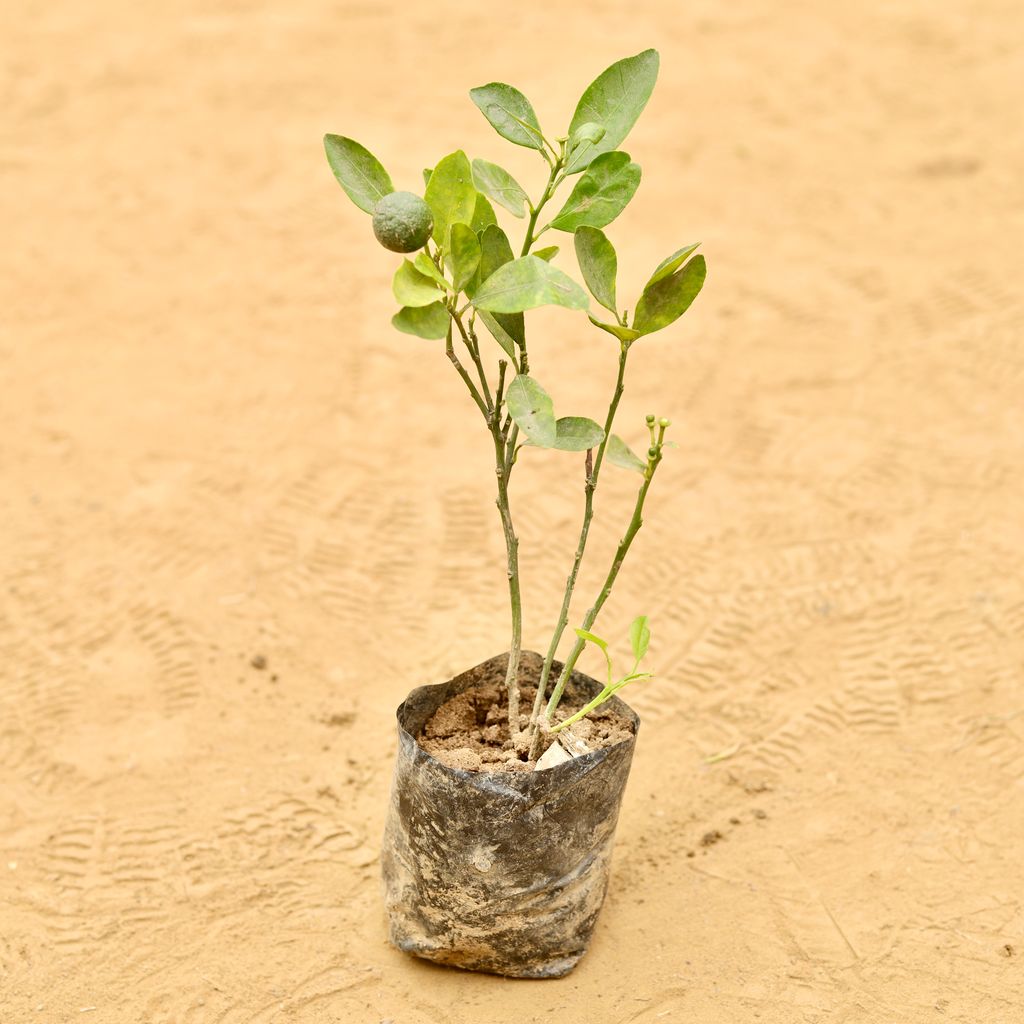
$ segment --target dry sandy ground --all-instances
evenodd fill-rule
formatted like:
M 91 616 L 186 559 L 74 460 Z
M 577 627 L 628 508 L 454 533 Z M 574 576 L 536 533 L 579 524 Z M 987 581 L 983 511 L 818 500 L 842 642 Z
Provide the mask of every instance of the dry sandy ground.
M 1024 444 L 1021 261 L 1024 199 L 1019 103 L 1024 8 L 1017 2 L 741 3 L 517 5 L 336 3 L 9 3 L 4 6 L 0 389 L 0 1021 L 176 1024 L 732 1022 L 1018 1022 L 1024 1019 Z M 377 859 L 394 739 L 393 709 L 408 689 L 479 662 L 506 647 L 504 585 L 487 441 L 438 346 L 391 332 L 393 266 L 331 177 L 320 149 L 324 130 L 352 134 L 380 155 L 402 187 L 417 187 L 420 168 L 460 145 L 538 184 L 530 156 L 495 137 L 465 94 L 492 77 L 519 83 L 551 126 L 566 121 L 582 86 L 608 62 L 653 44 L 663 52 L 661 85 L 627 146 L 647 175 L 635 203 L 612 229 L 628 295 L 663 255 L 699 237 L 711 267 L 707 289 L 683 323 L 639 348 L 620 418 L 632 440 L 648 409 L 673 416 L 680 446 L 662 468 L 635 558 L 602 622 L 619 639 L 633 613 L 652 615 L 656 680 L 633 694 L 645 721 L 619 833 L 612 889 L 589 957 L 563 982 L 518 982 L 437 969 L 389 949 L 381 920 Z M 577 526 L 581 497 L 562 456 L 531 453 L 516 480 L 531 647 L 545 643 Z M 533 331 L 534 370 L 565 411 L 598 414 L 610 391 L 614 346 L 571 313 L 549 312 Z M 633 481 L 609 472 L 583 589 L 590 592 L 622 528 Z

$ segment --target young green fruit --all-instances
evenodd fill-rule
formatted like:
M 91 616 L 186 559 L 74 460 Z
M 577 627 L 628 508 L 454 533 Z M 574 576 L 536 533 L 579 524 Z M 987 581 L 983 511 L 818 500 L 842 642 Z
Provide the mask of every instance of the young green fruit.
M 375 237 L 388 250 L 401 253 L 413 252 L 423 247 L 430 237 L 433 229 L 433 219 L 427 203 L 420 197 L 410 192 L 396 191 L 384 196 L 375 206 L 372 221 Z

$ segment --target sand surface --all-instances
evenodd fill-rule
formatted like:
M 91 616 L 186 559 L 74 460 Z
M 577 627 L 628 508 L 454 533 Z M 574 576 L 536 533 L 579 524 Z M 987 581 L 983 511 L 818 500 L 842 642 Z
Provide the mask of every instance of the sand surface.
M 102 1024 L 527 1024 L 1017 1022 L 1024 1020 L 1024 304 L 1019 277 L 1024 227 L 1024 149 L 1018 100 L 1024 8 L 1007 0 L 867 3 L 522 3 L 499 9 L 473 4 L 6 2 L 3 14 L 0 306 L 0 1021 Z M 393 709 L 411 686 L 442 679 L 507 648 L 504 579 L 487 439 L 439 346 L 391 331 L 394 265 L 333 181 L 320 150 L 323 131 L 354 135 L 380 156 L 401 188 L 418 188 L 420 169 L 460 145 L 540 185 L 531 155 L 497 139 L 465 94 L 494 77 L 521 85 L 548 126 L 566 122 L 582 87 L 611 60 L 652 44 L 663 52 L 661 84 L 626 147 L 646 170 L 638 199 L 612 229 L 627 297 L 666 253 L 700 238 L 711 269 L 707 289 L 681 324 L 637 349 L 619 419 L 627 440 L 639 440 L 646 411 L 673 416 L 679 448 L 663 464 L 633 561 L 600 622 L 620 646 L 632 615 L 651 615 L 655 680 L 632 693 L 644 723 L 620 827 L 612 888 L 589 957 L 564 982 L 518 982 L 433 968 L 386 946 L 378 892 L 378 854 L 394 739 Z M 531 648 L 547 642 L 582 505 L 571 456 L 530 452 L 514 478 Z M 563 411 L 600 416 L 614 375 L 614 343 L 566 311 L 535 318 L 533 368 Z M 624 526 L 634 480 L 608 471 L 581 588 L 589 597 Z

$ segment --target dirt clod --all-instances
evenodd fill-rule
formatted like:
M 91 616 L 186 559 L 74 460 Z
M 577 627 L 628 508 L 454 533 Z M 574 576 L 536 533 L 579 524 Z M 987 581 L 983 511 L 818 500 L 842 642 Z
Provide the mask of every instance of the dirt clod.
M 326 725 L 333 727 L 343 727 L 352 724 L 356 719 L 355 713 L 351 711 L 345 711 L 343 712 L 335 712 L 325 716 L 320 720 Z

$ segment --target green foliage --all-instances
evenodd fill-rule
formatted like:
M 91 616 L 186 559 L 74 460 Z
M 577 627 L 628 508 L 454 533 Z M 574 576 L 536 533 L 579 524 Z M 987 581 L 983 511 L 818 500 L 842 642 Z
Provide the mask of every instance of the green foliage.
M 432 212 L 434 220 L 433 238 L 438 246 L 446 249 L 451 225 L 457 223 L 471 224 L 478 194 L 473 184 L 470 163 L 464 152 L 459 150 L 441 159 L 435 167 L 426 186 L 425 199 Z
M 438 285 L 431 276 L 421 273 L 412 262 L 407 259 L 400 265 L 393 278 L 392 289 L 395 297 L 400 305 L 408 307 L 425 307 L 440 300 Z
M 553 447 L 557 436 L 557 426 L 553 411 L 553 402 L 545 390 L 531 377 L 520 374 L 513 379 L 508 388 L 506 396 L 507 409 L 520 430 L 530 442 L 538 447 L 547 448 Z
M 640 332 L 632 328 L 618 324 L 613 324 L 604 322 L 597 319 L 591 315 L 589 318 L 591 323 L 595 326 L 619 339 L 620 341 L 628 344 L 635 340 L 641 336 Z
M 626 685 L 637 680 L 652 678 L 652 673 L 638 671 L 640 662 L 647 653 L 650 640 L 650 632 L 647 615 L 636 617 L 631 624 L 629 632 L 634 661 L 633 668 L 618 680 L 614 682 L 615 677 L 612 659 L 607 642 L 589 630 L 578 628 L 575 631 L 580 640 L 594 644 L 601 650 L 605 658 L 607 670 L 607 682 L 599 694 L 575 714 L 552 727 L 551 731 L 555 733 L 571 725 L 602 705 Z
M 424 252 L 420 252 L 413 258 L 413 265 L 421 274 L 431 278 L 442 288 L 446 289 L 449 287 L 448 283 L 433 261 L 428 254 Z
M 694 243 L 678 250 L 659 264 L 645 285 L 645 289 L 675 272 L 698 247 L 700 243 Z
M 442 302 L 435 302 L 429 305 L 417 307 L 405 307 L 392 317 L 392 325 L 399 331 L 426 339 L 441 339 L 446 337 L 450 320 L 448 312 Z
M 537 117 L 528 99 L 517 89 L 504 83 L 493 82 L 470 90 L 470 97 L 499 135 L 520 146 L 539 150 L 543 149 L 543 137 Z
M 647 616 L 643 615 L 636 618 L 632 623 L 630 629 L 630 641 L 636 664 L 642 660 L 648 651 L 650 639 L 650 631 Z
M 472 300 L 476 308 L 497 313 L 515 313 L 550 304 L 563 306 L 570 309 L 585 309 L 589 302 L 583 289 L 564 273 L 536 256 L 531 255 L 517 259 L 498 268 L 476 290 Z
M 555 441 L 552 447 L 559 450 L 577 452 L 595 448 L 604 440 L 604 429 L 593 420 L 585 417 L 561 417 L 556 422 L 556 434 Z
M 598 423 L 586 417 L 563 417 L 556 420 L 554 416 L 553 403 L 549 395 L 533 377 L 519 374 L 512 380 L 506 400 L 509 413 L 531 446 L 579 453 L 596 447 L 604 441 L 604 430 Z
M 487 280 L 492 274 L 502 266 L 513 261 L 514 255 L 512 247 L 507 235 L 501 227 L 493 224 L 480 233 L 481 259 L 477 278 L 480 283 Z
M 480 283 L 486 280 L 498 269 L 514 259 L 513 251 L 507 235 L 499 226 L 493 224 L 480 233 L 481 259 L 476 278 L 467 286 L 466 291 L 469 296 L 473 297 Z M 525 323 L 523 312 L 508 314 L 495 314 L 493 320 L 519 346 L 525 345 Z M 500 344 L 502 339 L 496 337 Z
M 607 657 L 609 653 L 607 641 L 599 637 L 595 634 L 587 630 L 578 627 L 574 632 L 582 639 L 592 643 L 604 652 Z
M 478 269 L 481 259 L 481 246 L 477 235 L 469 225 L 455 222 L 450 231 L 449 258 L 452 270 L 453 290 L 457 293 L 462 291 L 472 280 Z
M 636 471 L 642 474 L 646 473 L 648 463 L 644 460 L 639 458 L 618 435 L 612 434 L 606 447 L 605 456 L 609 462 L 619 467 Z
M 493 207 L 487 197 L 478 191 L 475 203 L 473 215 L 470 224 L 474 231 L 479 234 L 488 226 L 497 224 L 497 218 Z
M 500 346 L 513 361 L 514 366 L 518 357 L 516 341 L 506 330 L 497 316 L 483 310 L 477 310 L 477 316 Z
M 511 175 L 498 165 L 481 159 L 474 159 L 472 165 L 473 180 L 476 188 L 502 206 L 515 216 L 521 218 L 525 216 L 525 207 L 529 202 L 527 193 Z
M 574 238 L 577 260 L 586 285 L 595 299 L 615 315 L 617 315 L 616 298 L 617 255 L 612 244 L 604 233 L 598 228 L 585 225 L 576 229 Z
M 549 246 L 534 251 L 533 255 L 548 262 L 551 262 L 560 250 L 560 246 L 555 245 Z
M 325 152 L 330 166 L 336 178 L 355 205 L 368 214 L 372 214 L 377 203 L 385 196 L 394 191 L 390 177 L 379 161 L 365 147 L 351 139 L 327 133 L 324 137 Z
M 614 150 L 621 144 L 645 107 L 656 81 L 659 67 L 659 57 L 657 51 L 650 49 L 637 55 L 618 61 L 603 72 L 583 93 L 570 123 L 569 132 L 570 138 L 585 125 L 595 124 L 605 129 L 605 134 L 596 143 L 580 147 L 572 154 L 567 171 L 572 174 L 582 170 L 600 154 Z
M 576 184 L 566 202 L 551 223 L 552 228 L 572 232 L 584 225 L 599 228 L 606 226 L 619 215 L 635 194 L 641 179 L 641 168 L 624 152 L 615 151 L 603 154 L 594 159 Z
M 706 264 L 703 256 L 696 256 L 680 269 L 666 277 L 662 277 L 646 287 L 637 305 L 633 327 L 642 334 L 649 334 L 662 329 L 675 321 L 687 310 L 701 289 L 706 277 Z
M 592 122 L 585 122 L 573 130 L 568 140 L 568 151 L 571 155 L 575 150 L 594 145 L 601 141 L 606 134 L 605 126 Z

